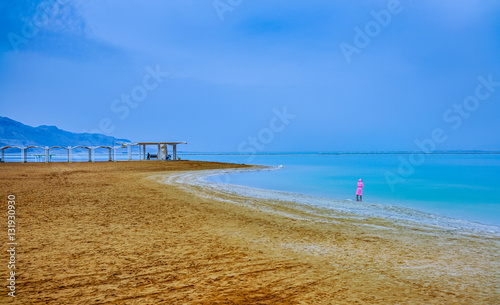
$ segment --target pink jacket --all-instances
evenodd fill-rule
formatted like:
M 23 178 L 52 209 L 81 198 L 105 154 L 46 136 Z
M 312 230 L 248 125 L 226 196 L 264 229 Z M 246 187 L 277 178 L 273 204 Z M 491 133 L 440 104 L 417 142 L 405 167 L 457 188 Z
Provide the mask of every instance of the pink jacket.
M 359 179 L 357 186 L 357 190 L 356 195 L 362 195 L 362 189 L 364 186 L 362 182 L 362 179 Z

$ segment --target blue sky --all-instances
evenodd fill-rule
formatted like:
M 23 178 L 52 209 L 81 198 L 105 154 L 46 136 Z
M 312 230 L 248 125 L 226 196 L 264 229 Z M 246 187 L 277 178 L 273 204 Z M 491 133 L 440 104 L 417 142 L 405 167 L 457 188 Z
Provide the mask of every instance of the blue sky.
M 436 143 L 436 149 L 500 149 L 500 85 L 500 5 L 498 1 L 408 1 L 297 1 L 203 0 L 163 1 L 73 0 L 33 1 L 0 1 L 0 114 L 33 126 L 52 125 L 74 132 L 97 132 L 137 141 L 189 141 L 186 149 L 196 151 L 326 151 L 419 150 L 415 142 L 430 138 L 435 129 L 443 130 L 446 140 Z M 348 54 L 342 46 L 347 46 L 356 52 Z

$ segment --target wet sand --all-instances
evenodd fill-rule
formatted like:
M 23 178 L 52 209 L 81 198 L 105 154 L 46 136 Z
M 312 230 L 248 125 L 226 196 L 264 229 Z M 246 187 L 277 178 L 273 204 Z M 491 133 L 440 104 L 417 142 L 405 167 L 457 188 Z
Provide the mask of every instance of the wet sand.
M 0 164 L 0 188 L 6 213 L 8 195 L 15 194 L 17 205 L 16 225 L 17 249 L 16 260 L 17 286 L 15 304 L 319 304 L 500 304 L 500 239 L 496 237 L 445 232 L 426 227 L 406 227 L 386 219 L 346 217 L 340 213 L 305 207 L 292 202 L 282 202 L 214 192 L 201 186 L 183 184 L 176 177 L 187 171 L 236 167 L 230 164 L 185 161 L 179 162 L 136 162 L 109 163 Z M 7 253 L 3 253 L 0 278 L 8 278 Z M 0 297 L 0 303 L 11 303 L 5 280 Z M 7 219 L 4 215 L 4 229 L 3 248 L 7 249 Z M 173 177 L 165 185 L 165 176 Z

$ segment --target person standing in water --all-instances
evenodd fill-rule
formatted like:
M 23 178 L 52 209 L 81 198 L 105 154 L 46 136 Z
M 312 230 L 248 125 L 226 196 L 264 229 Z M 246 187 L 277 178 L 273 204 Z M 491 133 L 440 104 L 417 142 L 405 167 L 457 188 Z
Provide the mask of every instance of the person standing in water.
M 362 179 L 359 179 L 357 186 L 356 197 L 357 201 L 362 201 L 362 189 L 364 186 L 362 182 Z

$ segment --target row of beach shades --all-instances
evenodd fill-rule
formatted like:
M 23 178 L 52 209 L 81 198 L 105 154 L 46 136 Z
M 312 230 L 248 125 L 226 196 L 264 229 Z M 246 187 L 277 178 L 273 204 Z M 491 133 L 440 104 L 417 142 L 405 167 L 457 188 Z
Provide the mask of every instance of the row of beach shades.
M 0 162 L 5 162 L 5 151 L 8 149 L 17 149 L 21 150 L 21 162 L 26 163 L 28 159 L 28 149 L 40 149 L 45 150 L 45 163 L 51 162 L 51 157 L 50 150 L 55 149 L 63 149 L 67 150 L 67 162 L 72 162 L 72 150 L 80 148 L 88 150 L 88 162 L 95 162 L 95 150 L 100 148 L 107 149 L 109 154 L 109 158 L 108 161 L 116 161 L 116 150 L 121 148 L 128 147 L 128 160 L 132 160 L 132 145 L 124 145 L 122 146 L 97 146 L 93 147 L 87 146 L 75 146 L 71 147 L 55 146 L 50 147 L 32 146 L 23 147 L 13 146 L 8 146 L 0 147 L 1 153 L 1 157 Z M 139 156 L 140 154 L 140 148 L 139 150 Z

